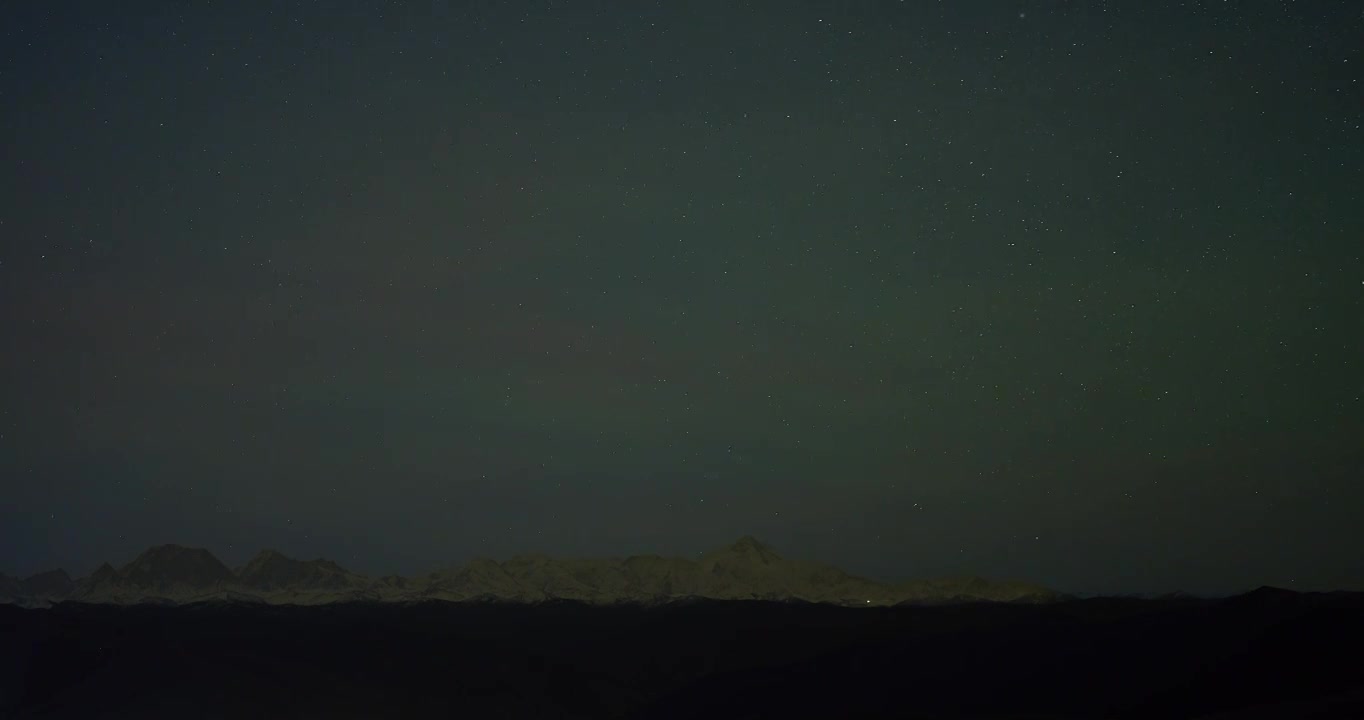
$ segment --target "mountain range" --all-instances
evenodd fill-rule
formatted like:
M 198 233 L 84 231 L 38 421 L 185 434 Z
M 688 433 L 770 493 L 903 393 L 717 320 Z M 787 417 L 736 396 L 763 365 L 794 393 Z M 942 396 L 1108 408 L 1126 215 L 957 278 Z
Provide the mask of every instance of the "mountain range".
M 239 568 L 231 569 L 205 549 L 168 545 L 152 547 L 119 569 L 105 563 L 85 578 L 73 579 L 60 569 L 21 579 L 0 575 L 0 602 L 42 608 L 61 602 L 105 604 L 183 604 L 208 601 L 306 605 L 347 602 L 497 601 L 527 603 L 567 600 L 598 604 L 638 603 L 653 604 L 696 599 L 789 601 L 853 606 L 979 602 L 1041 603 L 1063 599 L 1063 595 L 1030 583 L 990 581 L 975 577 L 922 580 L 885 584 L 852 575 L 834 566 L 783 558 L 769 546 L 747 535 L 731 545 L 703 554 L 698 560 L 652 555 L 595 559 L 553 558 L 542 555 L 522 555 L 502 562 L 480 558 L 461 566 L 412 577 L 390 576 L 374 578 L 354 573 L 327 559 L 299 560 L 265 549 Z

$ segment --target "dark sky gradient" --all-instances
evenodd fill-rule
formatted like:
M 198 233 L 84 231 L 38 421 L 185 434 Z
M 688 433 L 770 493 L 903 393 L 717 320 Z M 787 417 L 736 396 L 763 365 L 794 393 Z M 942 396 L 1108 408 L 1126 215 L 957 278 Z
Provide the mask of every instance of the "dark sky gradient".
M 1063 590 L 1231 592 L 1259 585 L 1364 589 L 1364 81 L 1364 16 L 1354 0 L 1205 2 L 1067 0 L 852 2 L 350 2 L 8 2 L 0 15 L 0 572 L 25 574 L 58 565 L 78 574 L 165 541 L 208 547 L 232 565 L 264 546 L 373 573 L 424 571 L 479 556 L 695 554 L 752 533 L 791 557 L 822 560 L 880 579 L 966 573 L 1031 579 Z

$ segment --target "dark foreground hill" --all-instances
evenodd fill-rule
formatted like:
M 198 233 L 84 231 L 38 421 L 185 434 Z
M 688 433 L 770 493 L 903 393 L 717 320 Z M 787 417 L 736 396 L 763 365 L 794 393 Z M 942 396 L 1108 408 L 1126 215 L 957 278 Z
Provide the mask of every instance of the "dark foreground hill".
M 386 603 L 279 606 L 217 602 L 177 606 L 60 604 L 44 610 L 0 605 L 0 718 L 137 717 L 376 718 L 385 717 L 776 718 L 816 717 L 1031 718 L 1205 718 L 1364 717 L 1364 595 L 1307 595 L 1267 589 L 1224 600 L 1090 599 L 1042 605 L 1001 604 L 860 608 L 791 603 L 703 601 L 656 606 L 597 606 L 575 603 Z

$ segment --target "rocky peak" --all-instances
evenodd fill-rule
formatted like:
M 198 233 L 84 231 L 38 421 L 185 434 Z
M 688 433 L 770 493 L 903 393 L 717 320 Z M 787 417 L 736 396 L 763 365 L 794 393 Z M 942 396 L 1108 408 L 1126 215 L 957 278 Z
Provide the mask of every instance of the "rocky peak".
M 239 578 L 246 585 L 266 590 L 288 587 L 299 589 L 340 589 L 352 584 L 356 577 L 332 561 L 322 559 L 302 561 L 288 557 L 277 551 L 268 549 L 260 552 L 239 571 Z
M 182 585 L 190 587 L 209 587 L 220 584 L 233 582 L 236 578 L 232 571 L 208 551 L 200 548 L 190 548 L 177 545 L 164 545 L 151 548 L 120 570 L 118 574 L 124 580 L 138 587 L 164 587 L 170 585 Z
M 277 550 L 271 548 L 267 548 L 261 550 L 254 556 L 250 562 L 267 562 L 277 560 L 293 560 Z
M 769 546 L 749 535 L 745 535 L 730 546 L 708 554 L 706 558 L 718 561 L 735 561 L 765 565 L 775 564 L 782 561 L 781 557 Z
M 286 566 L 296 561 L 273 549 L 262 549 L 243 566 L 237 570 L 238 575 L 243 577 L 260 572 L 263 569 L 278 566 Z
M 32 596 L 56 597 L 64 597 L 74 589 L 74 582 L 64 570 L 57 569 L 36 574 L 25 579 L 22 584 L 25 591 Z

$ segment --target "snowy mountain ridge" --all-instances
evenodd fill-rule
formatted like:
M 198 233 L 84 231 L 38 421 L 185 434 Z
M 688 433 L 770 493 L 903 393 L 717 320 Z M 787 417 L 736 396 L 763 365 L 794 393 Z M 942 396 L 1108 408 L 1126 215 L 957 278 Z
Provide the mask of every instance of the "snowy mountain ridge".
M 834 566 L 786 559 L 757 539 L 746 536 L 732 544 L 701 555 L 698 560 L 644 554 L 625 558 L 561 558 L 524 554 L 502 562 L 480 558 L 460 566 L 412 577 L 389 576 L 374 578 L 351 572 L 326 559 L 300 561 L 273 550 L 263 550 L 240 568 L 230 569 L 205 549 L 163 544 L 149 549 L 117 570 L 106 562 L 88 576 L 73 581 L 60 569 L 21 580 L 0 575 L 0 602 L 42 608 L 58 602 L 109 604 L 183 604 L 207 601 L 307 605 L 347 602 L 495 601 L 529 603 L 565 600 L 595 604 L 658 603 L 692 599 L 797 601 L 852 606 L 978 602 L 1051 602 L 1064 597 L 1043 587 L 1023 582 L 995 582 L 977 578 L 945 578 L 886 584 L 851 575 Z

